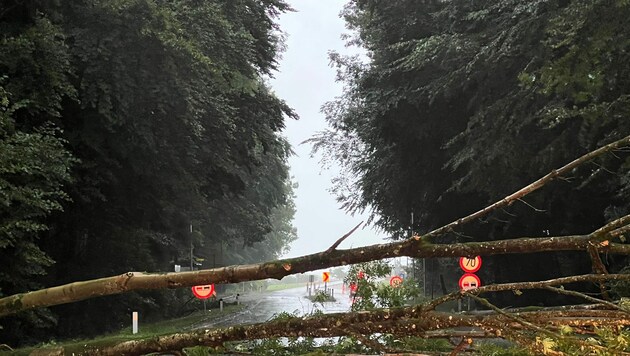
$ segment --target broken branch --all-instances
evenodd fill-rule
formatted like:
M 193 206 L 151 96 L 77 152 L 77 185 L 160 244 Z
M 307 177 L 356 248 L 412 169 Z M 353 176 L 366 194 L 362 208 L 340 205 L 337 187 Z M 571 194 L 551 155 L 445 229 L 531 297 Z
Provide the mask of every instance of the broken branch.
M 341 243 L 353 233 L 363 224 L 363 221 L 362 221 L 350 231 L 337 240 L 334 244 L 327 249 L 326 252 L 331 252 L 335 250 Z

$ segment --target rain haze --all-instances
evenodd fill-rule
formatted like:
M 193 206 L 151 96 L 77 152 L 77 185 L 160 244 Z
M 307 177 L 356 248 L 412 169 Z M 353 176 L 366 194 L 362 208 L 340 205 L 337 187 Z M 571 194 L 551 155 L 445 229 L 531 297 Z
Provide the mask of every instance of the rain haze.
M 328 52 L 333 50 L 343 54 L 357 53 L 357 48 L 346 48 L 340 36 L 345 32 L 344 21 L 339 16 L 344 2 L 331 0 L 322 1 L 306 0 L 288 1 L 296 11 L 282 15 L 279 20 L 280 27 L 288 37 L 285 42 L 287 47 L 280 62 L 279 69 L 271 83 L 274 91 L 294 109 L 300 117 L 299 121 L 289 120 L 284 133 L 293 147 L 296 154 L 289 159 L 291 173 L 299 186 L 296 191 L 296 212 L 294 224 L 298 230 L 298 240 L 293 243 L 287 257 L 294 257 L 323 251 L 360 222 L 367 221 L 367 214 L 351 216 L 341 209 L 330 190 L 331 180 L 337 173 L 334 167 L 322 169 L 319 161 L 320 157 L 311 157 L 311 145 L 300 143 L 326 127 L 324 116 L 320 111 L 321 105 L 341 94 L 343 84 L 335 82 L 335 69 L 329 66 Z M 385 242 L 384 236 L 371 227 L 363 227 L 341 244 L 340 248 L 356 247 Z

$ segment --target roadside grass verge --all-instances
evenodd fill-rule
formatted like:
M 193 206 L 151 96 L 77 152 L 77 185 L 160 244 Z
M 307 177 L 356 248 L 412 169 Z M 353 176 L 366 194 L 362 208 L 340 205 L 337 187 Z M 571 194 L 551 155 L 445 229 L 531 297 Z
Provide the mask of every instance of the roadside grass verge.
M 268 285 L 266 291 L 276 291 L 288 289 L 298 288 L 302 287 L 306 289 L 305 283 L 280 283 L 276 284 L 272 284 Z
M 97 348 L 114 345 L 120 342 L 141 339 L 191 330 L 191 326 L 214 321 L 226 315 L 237 312 L 243 309 L 243 304 L 239 305 L 227 305 L 222 312 L 217 309 L 211 309 L 206 312 L 200 310 L 184 317 L 150 323 L 144 323 L 140 320 L 138 333 L 133 335 L 131 326 L 126 327 L 116 332 L 106 334 L 90 339 L 80 339 L 57 341 L 50 342 L 30 347 L 21 348 L 10 352 L 6 350 L 0 350 L 0 355 L 28 355 L 37 350 L 43 351 L 48 350 L 53 351 L 59 348 L 63 348 L 66 354 L 72 354 L 73 350 L 79 353 L 89 343 L 91 347 Z

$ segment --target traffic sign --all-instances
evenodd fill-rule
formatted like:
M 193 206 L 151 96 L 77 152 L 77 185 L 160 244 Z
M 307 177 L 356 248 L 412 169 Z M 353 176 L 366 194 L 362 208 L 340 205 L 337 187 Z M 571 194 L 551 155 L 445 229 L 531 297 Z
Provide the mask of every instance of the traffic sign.
M 481 282 L 479 278 L 479 277 L 474 274 L 470 273 L 466 273 L 461 277 L 459 281 L 459 285 L 460 289 L 465 291 L 473 289 L 478 288 L 481 286 Z
M 210 298 L 213 294 L 215 289 L 213 284 L 209 284 L 211 285 L 205 285 L 193 286 L 192 289 L 193 294 L 199 299 L 206 299 Z
M 330 280 L 330 272 L 323 272 L 322 277 L 322 281 L 325 282 L 329 282 Z
M 390 280 L 390 286 L 394 287 L 398 287 L 401 283 L 402 285 L 403 279 L 399 276 L 392 276 Z
M 475 256 L 474 258 L 462 257 L 460 258 L 459 263 L 460 267 L 464 272 L 469 273 L 474 273 L 478 271 L 481 267 L 482 263 L 482 260 L 480 256 Z

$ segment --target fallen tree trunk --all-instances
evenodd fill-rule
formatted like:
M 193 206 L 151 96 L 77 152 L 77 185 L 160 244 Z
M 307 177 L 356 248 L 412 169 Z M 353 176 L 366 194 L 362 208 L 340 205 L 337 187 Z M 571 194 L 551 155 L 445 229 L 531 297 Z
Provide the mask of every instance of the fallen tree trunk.
M 447 329 L 458 327 L 471 327 L 476 328 L 468 333 L 460 330 L 453 330 L 453 335 L 462 336 L 505 337 L 504 329 L 521 330 L 528 329 L 504 315 L 495 314 L 487 315 L 477 315 L 455 314 L 425 310 L 419 307 L 409 307 L 397 309 L 363 312 L 326 314 L 303 318 L 292 318 L 276 320 L 264 323 L 215 329 L 206 329 L 129 341 L 111 345 L 92 345 L 88 344 L 72 347 L 45 349 L 40 351 L 54 353 L 92 355 L 138 355 L 156 352 L 173 352 L 195 346 L 223 347 L 225 342 L 283 337 L 327 337 L 382 334 L 391 334 L 401 336 L 436 337 L 446 337 L 451 336 Z M 626 326 L 630 325 L 630 315 L 621 311 L 599 310 L 583 310 L 545 311 L 538 311 L 518 313 L 519 318 L 534 323 L 549 325 L 571 325 L 577 327 Z
M 529 185 L 485 208 L 428 233 L 423 236 L 416 236 L 406 241 L 345 250 L 335 249 L 349 234 L 336 241 L 329 249 L 323 252 L 292 259 L 287 259 L 264 263 L 234 266 L 189 272 L 153 274 L 149 273 L 131 272 L 116 276 L 78 282 L 31 292 L 18 294 L 0 299 L 0 317 L 26 310 L 74 302 L 95 297 L 111 295 L 136 290 L 175 288 L 212 283 L 233 283 L 271 278 L 280 279 L 285 276 L 324 268 L 401 256 L 416 257 L 451 257 L 516 253 L 528 253 L 552 251 L 587 250 L 592 243 L 602 241 L 606 238 L 617 236 L 624 231 L 630 221 L 629 215 L 608 224 L 590 235 L 567 236 L 538 238 L 526 238 L 487 242 L 478 242 L 455 244 L 435 244 L 430 242 L 429 238 L 448 233 L 458 226 L 483 216 L 499 208 L 510 204 L 558 177 L 573 170 L 578 166 L 603 154 L 630 144 L 630 135 L 591 152 L 548 174 Z M 621 244 L 607 243 L 596 247 L 602 252 L 621 254 L 630 254 L 630 246 Z
M 178 352 L 185 348 L 195 346 L 224 347 L 226 342 L 284 337 L 312 337 L 359 336 L 377 347 L 379 343 L 368 338 L 372 334 L 391 334 L 396 336 L 447 337 L 451 335 L 473 337 L 499 337 L 522 343 L 529 347 L 541 335 L 598 351 L 603 347 L 597 343 L 557 333 L 563 327 L 569 326 L 575 329 L 577 334 L 595 333 L 596 329 L 604 327 L 617 330 L 621 327 L 630 326 L 630 311 L 619 305 L 563 288 L 569 284 L 581 282 L 630 281 L 630 274 L 591 274 L 558 278 L 544 281 L 524 282 L 490 285 L 467 291 L 459 291 L 425 303 L 409 307 L 347 313 L 323 314 L 302 318 L 297 317 L 283 318 L 264 323 L 194 331 L 121 342 L 108 342 L 98 341 L 97 345 L 82 343 L 78 345 L 37 350 L 49 354 L 114 355 L 136 355 L 154 352 Z M 556 293 L 570 292 L 596 304 L 543 308 L 506 310 L 498 308 L 478 296 L 484 293 L 502 291 L 518 291 L 527 289 L 548 289 Z M 475 298 L 491 310 L 461 314 L 447 313 L 435 311 L 435 307 L 450 300 L 469 296 Z M 470 332 L 449 329 L 457 327 L 471 327 Z
M 344 250 L 334 250 L 295 258 L 257 264 L 237 265 L 198 271 L 171 273 L 156 273 L 130 272 L 116 276 L 86 281 L 77 282 L 27 293 L 18 294 L 0 299 L 0 317 L 25 310 L 74 302 L 95 297 L 111 295 L 132 291 L 173 288 L 214 283 L 235 283 L 269 278 L 280 279 L 286 276 L 334 266 L 353 264 L 392 257 L 405 256 L 421 258 L 428 257 L 455 257 L 481 255 L 516 254 L 552 251 L 586 251 L 591 244 L 591 235 L 536 238 L 524 238 L 498 241 L 449 244 L 434 244 L 415 239 L 411 245 L 406 242 L 375 245 L 367 247 Z M 630 245 L 610 243 L 598 248 L 601 253 L 630 255 Z

